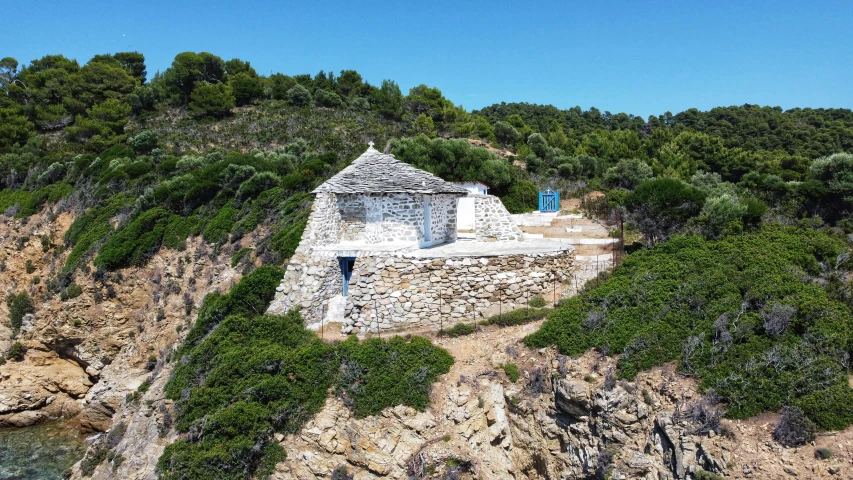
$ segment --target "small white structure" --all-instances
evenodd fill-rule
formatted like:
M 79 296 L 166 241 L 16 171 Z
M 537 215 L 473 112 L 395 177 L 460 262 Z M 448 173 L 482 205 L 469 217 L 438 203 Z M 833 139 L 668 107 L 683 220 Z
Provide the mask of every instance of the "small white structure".
M 467 190 L 469 194 L 486 195 L 488 194 L 488 186 L 480 182 L 456 182 L 455 185 Z
M 488 190 L 488 186 L 479 182 L 456 182 L 455 185 L 464 189 L 468 192 L 468 196 L 459 198 L 457 204 L 457 231 L 463 233 L 471 233 L 475 230 L 476 222 L 475 195 L 487 195 Z

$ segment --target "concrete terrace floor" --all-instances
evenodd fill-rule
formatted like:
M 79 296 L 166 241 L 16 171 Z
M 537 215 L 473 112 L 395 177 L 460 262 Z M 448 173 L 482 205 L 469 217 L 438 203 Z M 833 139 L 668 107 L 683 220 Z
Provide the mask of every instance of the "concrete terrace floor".
M 565 251 L 571 251 L 575 248 L 564 239 L 552 238 L 529 238 L 522 241 L 506 241 L 484 242 L 462 240 L 452 243 L 448 243 L 429 248 L 415 250 L 407 253 L 403 256 L 419 258 L 468 257 L 480 257 L 514 255 L 527 255 L 553 253 Z
M 318 251 L 336 252 L 338 256 L 359 256 L 398 255 L 409 258 L 483 257 L 513 255 L 528 255 L 553 253 L 575 250 L 568 239 L 556 238 L 527 238 L 522 241 L 507 241 L 481 242 L 474 240 L 460 239 L 455 242 L 443 244 L 426 248 L 418 248 L 410 244 L 392 243 L 369 244 L 364 242 L 343 242 L 336 244 L 313 247 Z

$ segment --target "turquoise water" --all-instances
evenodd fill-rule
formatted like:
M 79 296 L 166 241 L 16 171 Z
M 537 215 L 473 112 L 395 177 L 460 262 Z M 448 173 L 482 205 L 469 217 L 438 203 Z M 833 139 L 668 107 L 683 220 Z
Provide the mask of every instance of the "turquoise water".
M 86 450 L 85 438 L 80 432 L 62 422 L 49 423 L 20 429 L 0 429 L 0 480 L 54 480 L 63 478 L 62 474 L 82 457 Z

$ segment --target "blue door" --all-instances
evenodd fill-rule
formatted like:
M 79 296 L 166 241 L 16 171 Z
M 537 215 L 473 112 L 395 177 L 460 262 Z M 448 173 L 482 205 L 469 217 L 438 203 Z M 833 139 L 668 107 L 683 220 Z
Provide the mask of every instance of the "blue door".
M 348 288 L 354 267 L 355 257 L 339 257 L 339 261 L 342 273 L 342 280 L 343 286 L 342 295 L 347 297 L 348 293 Z
M 555 192 L 551 189 L 547 187 L 546 191 L 539 191 L 539 212 L 556 212 L 560 209 L 559 191 Z

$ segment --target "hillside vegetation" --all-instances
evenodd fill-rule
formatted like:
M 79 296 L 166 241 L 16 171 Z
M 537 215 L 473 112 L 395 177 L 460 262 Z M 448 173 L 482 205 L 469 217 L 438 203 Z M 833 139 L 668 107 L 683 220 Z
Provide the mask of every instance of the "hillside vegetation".
M 836 296 L 852 266 L 845 237 L 803 227 L 768 226 L 756 233 L 728 237 L 712 242 L 697 235 L 678 236 L 651 249 L 632 253 L 606 280 L 565 303 L 539 330 L 524 341 L 535 348 L 555 344 L 564 354 L 579 355 L 593 347 L 611 355 L 619 354 L 619 375 L 632 380 L 638 371 L 676 360 L 682 373 L 699 378 L 702 388 L 716 392 L 726 404 L 729 417 L 744 418 L 788 405 L 798 406 L 822 429 L 842 429 L 853 423 L 853 392 L 848 384 L 850 354 L 853 349 L 853 319 L 849 307 Z
M 619 356 L 619 375 L 631 379 L 639 370 L 672 361 L 724 401 L 730 416 L 740 418 L 765 411 L 797 408 L 823 429 L 843 428 L 853 422 L 853 396 L 847 383 L 853 350 L 849 253 L 853 222 L 853 113 L 848 109 L 794 109 L 749 105 L 639 117 L 629 114 L 515 103 L 468 111 L 445 98 L 438 88 L 419 84 L 404 94 L 392 79 L 373 86 L 354 71 L 259 75 L 248 61 L 192 52 L 179 53 L 166 71 L 148 76 L 144 56 L 136 51 L 95 56 L 85 63 L 52 54 L 23 65 L 9 56 L 0 61 L 0 213 L 23 220 L 46 208 L 51 215 L 73 210 L 76 219 L 62 239 L 41 238 L 46 253 L 56 241 L 69 255 L 51 270 L 44 298 L 35 298 L 31 281 L 20 281 L 8 297 L 14 331 L 43 300 L 79 296 L 79 273 L 88 273 L 99 288 L 121 276 L 106 272 L 144 264 L 162 248 L 182 250 L 191 236 L 205 241 L 201 255 L 224 253 L 245 264 L 244 279 L 230 293 L 209 295 L 180 351 L 166 394 L 177 403 L 177 428 L 186 436 L 167 449 L 158 467 L 165 478 L 240 478 L 265 475 L 284 452 L 271 438 L 274 432 L 295 432 L 333 390 L 359 415 L 374 415 L 386 406 L 402 403 L 424 408 L 430 384 L 453 360 L 422 338 L 324 344 L 303 327 L 297 311 L 281 317 L 263 315 L 286 262 L 298 245 L 311 204 L 310 190 L 346 166 L 372 142 L 403 160 L 449 180 L 482 181 L 513 213 L 536 209 L 538 189 L 550 186 L 581 197 L 586 210 L 611 227 L 613 236 L 639 239 L 610 278 L 599 278 L 579 297 L 564 303 L 527 342 L 536 346 L 556 345 L 563 353 L 576 355 L 592 347 Z M 237 241 L 249 235 L 253 249 L 238 249 Z
M 275 432 L 294 433 L 320 409 L 332 387 L 358 417 L 379 414 L 384 407 L 405 404 L 422 410 L 427 406 L 429 388 L 438 376 L 447 372 L 453 363 L 452 356 L 423 338 L 358 341 L 354 336 L 337 345 L 326 344 L 305 327 L 297 310 L 284 316 L 262 315 L 279 284 L 284 271 L 274 266 L 262 266 L 243 279 L 226 295 L 211 294 L 206 298 L 193 327 L 177 355 L 176 367 L 166 388 L 167 397 L 176 401 L 177 431 L 187 433 L 187 439 L 168 446 L 157 466 L 165 479 L 240 479 L 255 475 L 266 476 L 285 454 L 273 437 Z

